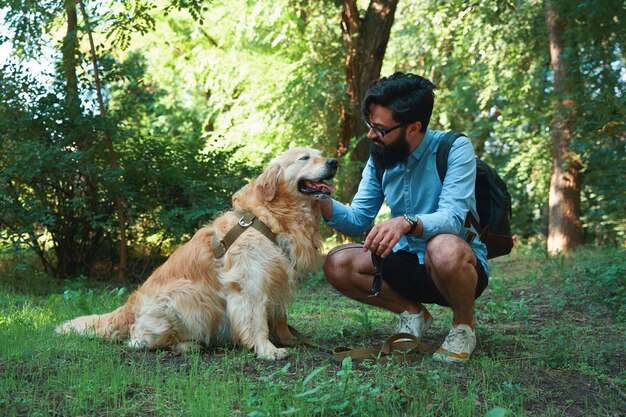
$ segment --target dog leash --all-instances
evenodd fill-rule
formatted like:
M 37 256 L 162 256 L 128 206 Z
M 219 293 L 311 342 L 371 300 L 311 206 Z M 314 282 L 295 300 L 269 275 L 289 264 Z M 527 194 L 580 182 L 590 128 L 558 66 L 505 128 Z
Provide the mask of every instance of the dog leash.
M 436 350 L 429 344 L 421 341 L 414 335 L 407 333 L 397 333 L 389 337 L 381 344 L 373 346 L 355 349 L 341 346 L 331 349 L 320 345 L 303 335 L 296 329 L 289 325 L 288 327 L 291 333 L 301 344 L 330 354 L 336 361 L 341 362 L 346 358 L 349 357 L 354 361 L 372 360 L 378 363 L 399 362 L 411 362 L 419 359 L 418 352 L 430 353 Z M 375 272 L 373 279 L 371 293 L 368 295 L 347 295 L 352 298 L 360 298 L 375 297 L 380 294 L 382 287 L 382 261 L 380 256 L 372 254 L 372 261 Z M 347 249 L 362 248 L 363 244 L 349 244 L 331 250 L 328 255 Z
M 276 243 L 276 234 L 266 225 L 253 214 L 246 211 L 235 211 L 234 215 L 241 216 L 238 221 L 226 234 L 220 241 L 214 233 L 212 240 L 212 249 L 215 257 L 220 258 L 225 255 L 228 250 L 236 240 L 247 228 L 252 227 L 256 229 L 273 242 Z
M 336 361 L 341 362 L 349 356 L 353 361 L 363 361 L 368 360 L 383 364 L 391 362 L 397 363 L 402 362 L 412 362 L 419 359 L 418 352 L 430 353 L 434 351 L 432 345 L 421 341 L 413 335 L 408 333 L 397 333 L 389 337 L 381 344 L 369 347 L 352 349 L 347 347 L 336 347 L 332 349 L 322 346 L 314 342 L 309 338 L 300 333 L 297 329 L 289 325 L 288 327 L 291 333 L 302 345 L 322 351 L 331 355 Z

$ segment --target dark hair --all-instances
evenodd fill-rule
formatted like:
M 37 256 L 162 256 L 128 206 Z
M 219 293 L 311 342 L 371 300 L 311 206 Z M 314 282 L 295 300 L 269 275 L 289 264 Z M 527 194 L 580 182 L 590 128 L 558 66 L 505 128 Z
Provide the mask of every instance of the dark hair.
M 366 96 L 363 102 L 362 109 L 363 116 L 369 120 L 370 106 L 376 104 L 388 108 L 391 112 L 394 120 L 402 124 L 409 124 L 418 121 L 422 122 L 421 131 L 425 132 L 428 126 L 432 112 L 434 103 L 434 84 L 421 76 L 409 73 L 397 72 L 390 76 L 382 78 L 371 87 Z

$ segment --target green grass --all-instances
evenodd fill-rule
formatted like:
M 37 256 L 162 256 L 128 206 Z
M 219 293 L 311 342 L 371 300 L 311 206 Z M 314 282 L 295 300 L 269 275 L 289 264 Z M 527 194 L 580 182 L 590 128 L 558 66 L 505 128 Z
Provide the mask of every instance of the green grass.
M 337 363 L 325 353 L 306 348 L 291 348 L 289 358 L 275 362 L 256 360 L 251 353 L 238 348 L 222 348 L 179 354 L 170 351 L 138 352 L 128 350 L 123 344 L 76 337 L 57 337 L 52 330 L 61 321 L 79 315 L 109 311 L 124 302 L 130 292 L 124 289 L 91 285 L 88 280 L 58 282 L 24 272 L 0 272 L 0 415 L 13 416 L 340 416 L 623 416 L 626 402 L 626 335 L 625 250 L 618 248 L 584 248 L 569 256 L 548 259 L 542 251 L 530 250 L 493 261 L 490 285 L 476 306 L 478 346 L 469 364 L 460 365 L 439 364 L 425 354 L 411 364 Z M 321 345 L 364 347 L 382 341 L 395 330 L 395 316 L 382 310 L 365 307 L 332 291 L 319 273 L 304 280 L 290 313 L 290 323 Z M 436 319 L 425 340 L 437 347 L 450 329 L 450 310 L 434 306 L 430 309 Z

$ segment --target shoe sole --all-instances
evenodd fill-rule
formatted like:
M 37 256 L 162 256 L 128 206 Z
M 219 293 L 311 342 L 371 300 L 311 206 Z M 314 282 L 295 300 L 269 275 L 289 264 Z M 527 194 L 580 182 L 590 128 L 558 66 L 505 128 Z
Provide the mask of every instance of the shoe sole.
M 440 347 L 432 356 L 433 360 L 442 362 L 455 363 L 460 363 L 467 362 L 472 354 L 470 353 L 456 353 L 447 351 Z

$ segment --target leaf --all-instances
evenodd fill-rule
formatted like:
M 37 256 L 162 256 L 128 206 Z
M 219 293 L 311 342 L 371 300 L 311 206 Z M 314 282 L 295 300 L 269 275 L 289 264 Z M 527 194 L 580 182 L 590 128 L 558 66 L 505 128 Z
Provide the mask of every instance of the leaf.
M 504 417 L 507 411 L 505 408 L 500 407 L 496 407 L 492 409 L 485 414 L 485 417 Z
M 307 377 L 303 380 L 302 385 L 305 386 L 306 386 L 309 381 L 313 379 L 316 375 L 327 368 L 327 366 L 323 366 L 317 368 L 307 375 Z
M 320 390 L 320 387 L 315 387 L 315 388 L 305 391 L 301 393 L 295 394 L 294 397 L 297 398 L 305 397 L 316 393 Z

